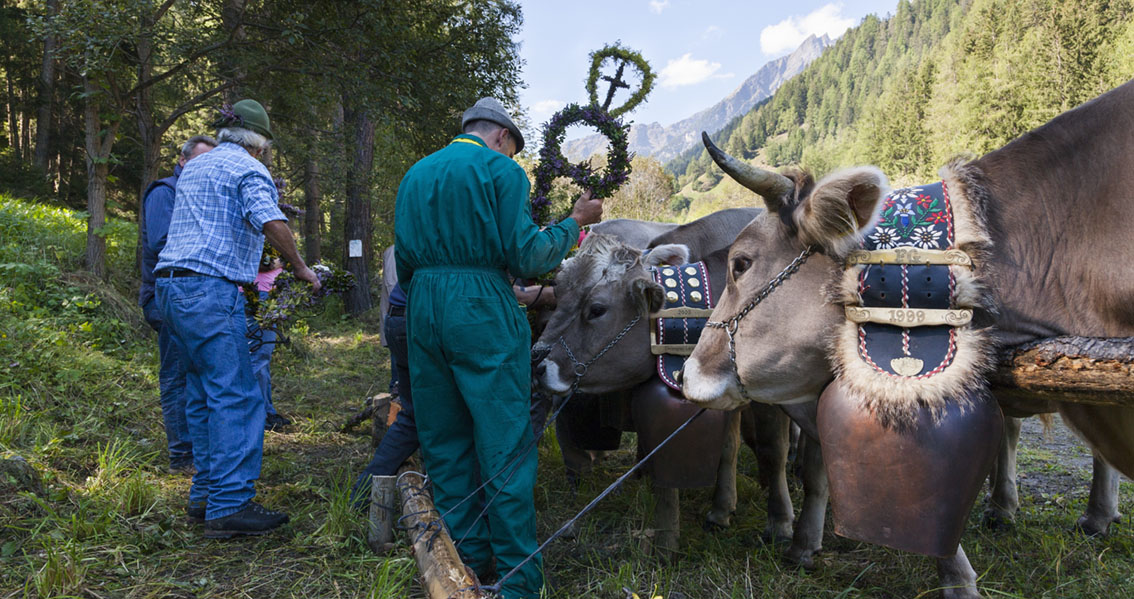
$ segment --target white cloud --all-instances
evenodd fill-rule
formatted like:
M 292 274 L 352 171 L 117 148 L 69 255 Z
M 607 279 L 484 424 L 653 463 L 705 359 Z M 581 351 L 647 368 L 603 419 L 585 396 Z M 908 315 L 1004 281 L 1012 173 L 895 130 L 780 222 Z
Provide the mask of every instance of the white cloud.
M 667 8 L 669 4 L 669 0 L 650 0 L 649 5 L 651 13 L 652 12 L 655 14 L 660 14 Z
M 669 60 L 666 66 L 661 70 L 659 83 L 663 87 L 670 88 L 697 84 L 711 78 L 728 78 L 733 77 L 734 73 L 716 74 L 721 67 L 720 63 L 692 58 L 691 53 L 687 53 L 676 60 Z
M 710 25 L 712 26 L 707 27 L 702 34 L 702 39 L 718 39 L 724 36 L 724 29 L 714 25 Z
M 549 99 L 536 102 L 531 106 L 530 113 L 531 120 L 536 123 L 541 123 L 551 116 L 566 104 L 563 100 Z
M 780 55 L 795 49 L 810 35 L 822 36 L 824 33 L 835 39 L 840 36 L 855 23 L 853 18 L 845 17 L 841 14 L 842 6 L 831 2 L 802 17 L 792 16 L 776 24 L 765 27 L 761 32 L 760 37 L 761 50 L 768 55 Z

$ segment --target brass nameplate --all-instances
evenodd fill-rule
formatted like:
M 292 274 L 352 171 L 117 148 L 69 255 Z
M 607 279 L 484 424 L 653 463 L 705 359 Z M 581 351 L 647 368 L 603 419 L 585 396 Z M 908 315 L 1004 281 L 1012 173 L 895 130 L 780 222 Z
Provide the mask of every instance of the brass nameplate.
M 846 306 L 845 310 L 846 318 L 852 322 L 860 324 L 869 322 L 904 327 L 935 326 L 962 326 L 972 321 L 972 309 L 927 309 L 885 308 Z
M 714 310 L 705 308 L 680 307 L 662 309 L 651 315 L 652 318 L 708 318 Z
M 855 250 L 850 253 L 846 260 L 847 265 L 866 264 L 947 265 L 972 266 L 971 258 L 965 252 L 956 249 L 942 250 L 921 249 L 913 247 L 900 247 L 891 249 L 877 250 Z
M 651 353 L 654 355 L 666 354 L 675 355 L 682 355 L 687 356 L 691 354 L 696 346 L 695 344 L 651 344 Z

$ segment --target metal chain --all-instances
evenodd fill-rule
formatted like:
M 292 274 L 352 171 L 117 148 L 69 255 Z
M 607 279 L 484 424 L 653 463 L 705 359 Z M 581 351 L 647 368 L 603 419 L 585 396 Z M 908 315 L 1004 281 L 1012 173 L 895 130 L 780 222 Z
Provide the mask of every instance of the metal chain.
M 558 340 L 565 350 L 566 354 L 572 363 L 575 376 L 575 381 L 574 386 L 576 389 L 580 380 L 586 373 L 590 366 L 616 345 L 641 319 L 641 314 L 639 314 L 617 335 L 608 344 L 586 363 L 580 362 L 574 355 L 562 336 Z
M 747 305 L 730 318 L 720 321 L 709 321 L 705 322 L 705 327 L 723 329 L 728 337 L 729 358 L 738 389 L 742 397 L 748 396 L 740 377 L 736 359 L 735 335 L 738 330 L 739 322 L 752 310 L 788 279 L 800 269 L 803 264 L 816 250 L 815 246 L 808 246 L 786 267 L 760 290 Z

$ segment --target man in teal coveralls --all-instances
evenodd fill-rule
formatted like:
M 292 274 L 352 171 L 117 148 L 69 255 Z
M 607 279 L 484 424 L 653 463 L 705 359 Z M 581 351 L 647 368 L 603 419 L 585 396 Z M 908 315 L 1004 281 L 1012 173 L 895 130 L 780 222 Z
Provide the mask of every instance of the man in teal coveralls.
M 408 295 L 407 319 L 410 375 L 422 453 L 433 488 L 435 503 L 448 526 L 464 560 L 483 580 L 495 570 L 503 576 L 538 548 L 533 498 L 537 461 L 534 449 L 525 453 L 504 474 L 490 482 L 478 497 L 457 505 L 480 485 L 477 466 L 486 479 L 501 471 L 532 443 L 533 433 L 529 420 L 530 390 L 530 328 L 523 308 L 517 304 L 508 276 L 535 277 L 556 268 L 577 241 L 581 226 L 600 221 L 603 203 L 586 192 L 577 200 L 570 218 L 541 231 L 531 218 L 528 175 L 511 157 L 523 148 L 523 137 L 498 100 L 484 97 L 462 115 L 462 133 L 444 148 L 417 162 L 406 174 L 398 189 L 395 221 L 397 274 Z M 505 599 L 539 597 L 543 584 L 542 563 L 538 555 L 503 583 Z M 489 498 L 487 521 L 477 518 Z

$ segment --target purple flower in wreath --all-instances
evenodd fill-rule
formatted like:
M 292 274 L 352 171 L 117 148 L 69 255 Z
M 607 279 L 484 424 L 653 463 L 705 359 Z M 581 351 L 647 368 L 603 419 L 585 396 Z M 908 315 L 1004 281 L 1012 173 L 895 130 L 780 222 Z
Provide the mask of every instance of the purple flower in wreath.
M 894 230 L 888 227 L 879 226 L 869 236 L 869 238 L 877 249 L 890 249 L 896 247 L 898 238 Z
M 942 232 L 930 226 L 920 226 L 915 229 L 912 234 L 912 241 L 917 247 L 925 249 L 937 249 Z

